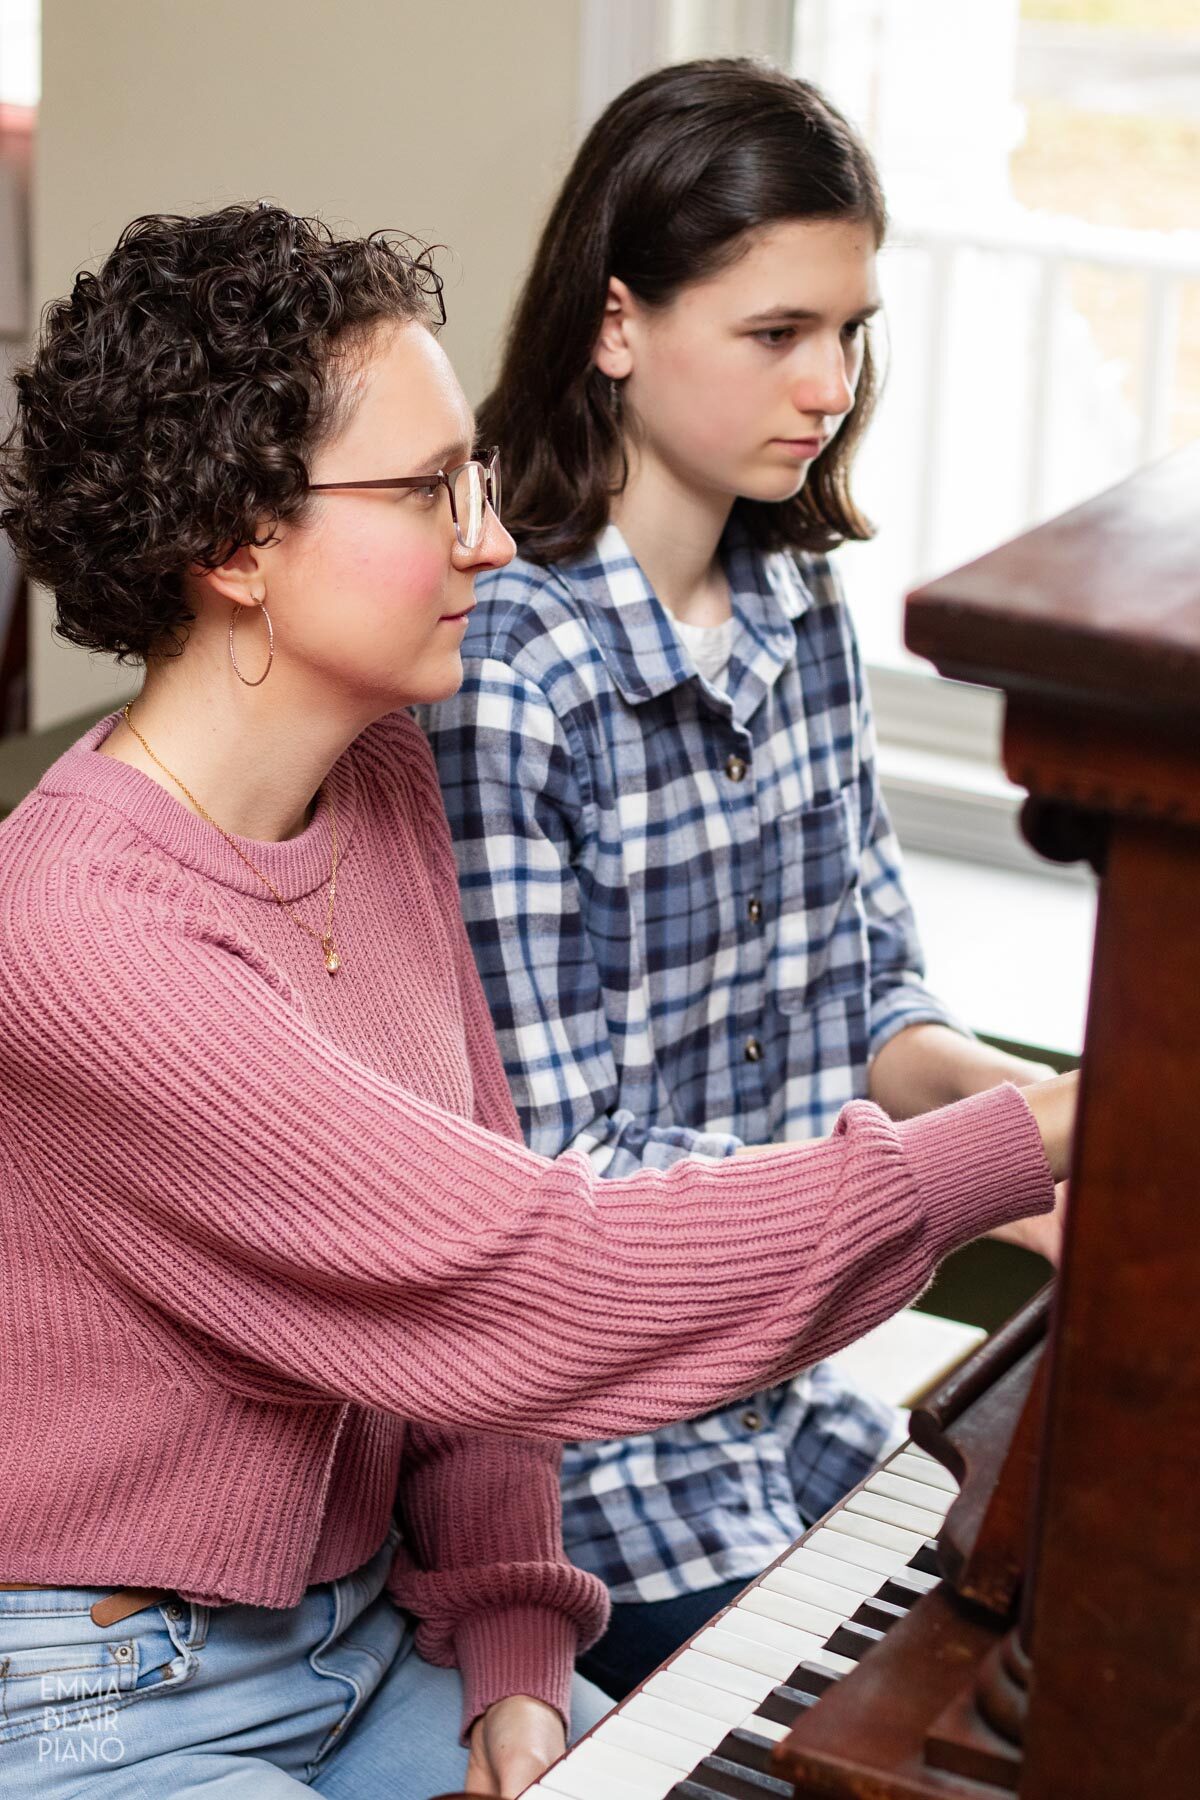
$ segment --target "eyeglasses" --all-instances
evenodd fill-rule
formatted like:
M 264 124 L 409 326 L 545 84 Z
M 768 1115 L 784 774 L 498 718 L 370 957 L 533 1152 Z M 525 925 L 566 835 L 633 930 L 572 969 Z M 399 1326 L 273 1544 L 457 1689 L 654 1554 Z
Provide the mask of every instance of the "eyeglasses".
M 482 451 L 480 456 L 448 470 L 438 470 L 427 475 L 346 482 L 309 484 L 309 491 L 331 492 L 357 490 L 434 490 L 444 485 L 449 495 L 453 522 L 459 544 L 469 552 L 477 549 L 483 537 L 487 505 L 499 518 L 501 502 L 501 479 L 498 448 Z

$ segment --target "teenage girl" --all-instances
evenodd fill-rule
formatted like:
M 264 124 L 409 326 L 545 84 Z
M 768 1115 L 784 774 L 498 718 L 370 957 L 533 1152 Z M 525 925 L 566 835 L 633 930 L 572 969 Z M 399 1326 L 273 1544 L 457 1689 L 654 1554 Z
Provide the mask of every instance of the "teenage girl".
M 589 133 L 552 209 L 512 321 L 499 380 L 479 416 L 480 441 L 504 444 L 507 521 L 520 555 L 479 580 L 458 695 L 425 714 L 456 844 L 465 915 L 527 1142 L 545 1156 L 577 1149 L 605 1179 L 830 1131 L 846 1102 L 867 1095 L 895 1119 L 1043 1072 L 975 1042 L 927 989 L 895 839 L 879 792 L 869 703 L 852 626 L 828 552 L 871 530 L 851 498 L 850 468 L 875 392 L 871 337 L 886 212 L 870 154 L 846 122 L 810 84 L 742 60 L 664 68 L 623 92 Z M 603 1578 L 616 1604 L 609 1633 L 582 1666 L 615 1696 L 634 1685 L 867 1471 L 895 1425 L 889 1410 L 821 1365 L 681 1425 L 567 1448 L 564 1467 L 565 1544 L 574 1561 Z M 875 1267 L 887 1251 L 864 1239 L 863 1267 Z

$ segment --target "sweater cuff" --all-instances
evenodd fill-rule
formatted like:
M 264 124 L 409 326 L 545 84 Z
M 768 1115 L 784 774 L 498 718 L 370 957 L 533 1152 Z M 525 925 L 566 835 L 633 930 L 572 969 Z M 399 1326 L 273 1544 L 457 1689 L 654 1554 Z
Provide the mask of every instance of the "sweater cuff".
M 895 1128 L 924 1209 L 930 1233 L 944 1255 L 1001 1224 L 1053 1209 L 1056 1189 L 1036 1121 L 1019 1088 L 1007 1083 L 900 1124 Z
M 474 1612 L 459 1623 L 454 1635 L 455 1655 L 463 1683 L 463 1741 L 480 1715 L 494 1702 L 516 1694 L 530 1695 L 556 1708 L 569 1732 L 570 1689 L 579 1642 L 576 1624 L 562 1612 L 532 1605 Z

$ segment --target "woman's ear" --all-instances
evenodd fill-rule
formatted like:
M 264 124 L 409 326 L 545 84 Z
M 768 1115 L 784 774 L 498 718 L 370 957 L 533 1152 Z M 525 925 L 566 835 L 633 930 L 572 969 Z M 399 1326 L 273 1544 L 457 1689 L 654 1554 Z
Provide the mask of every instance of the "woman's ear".
M 632 373 L 634 359 L 630 337 L 630 329 L 637 303 L 629 288 L 620 278 L 610 277 L 603 320 L 593 352 L 593 362 L 603 375 L 613 380 L 623 381 Z
M 193 567 L 188 573 L 199 595 L 207 594 L 228 604 L 255 607 L 261 605 L 267 597 L 267 587 L 261 552 L 256 546 L 248 545 L 239 548 L 223 563 L 212 569 Z

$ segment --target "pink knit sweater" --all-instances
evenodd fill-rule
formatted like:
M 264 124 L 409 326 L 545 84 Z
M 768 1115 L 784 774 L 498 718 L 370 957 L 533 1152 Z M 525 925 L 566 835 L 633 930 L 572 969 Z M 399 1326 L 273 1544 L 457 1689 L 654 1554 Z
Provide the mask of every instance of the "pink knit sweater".
M 578 1153 L 550 1162 L 524 1148 L 458 911 L 456 874 L 430 756 L 413 721 L 400 714 L 368 730 L 330 774 L 344 853 L 338 887 L 338 976 L 211 827 L 144 775 L 94 752 L 113 722 L 93 728 L 0 828 L 0 1321 L 0 1578 L 52 1585 L 161 1585 L 205 1601 L 291 1607 L 306 1587 L 359 1566 L 382 1543 L 397 1494 L 404 1536 L 390 1587 L 418 1618 L 421 1653 L 463 1669 L 468 1721 L 500 1695 L 528 1691 L 564 1708 L 572 1654 L 603 1626 L 604 1591 L 561 1556 L 554 1438 L 632 1434 L 769 1385 L 854 1338 L 912 1298 L 943 1254 L 996 1223 L 1050 1207 L 1053 1189 L 1035 1123 L 1012 1087 L 897 1128 L 866 1102 L 848 1107 L 833 1140 L 766 1159 L 697 1162 L 602 1183 Z M 283 894 L 316 925 L 323 917 L 330 837 L 323 808 L 299 838 L 252 851 Z

